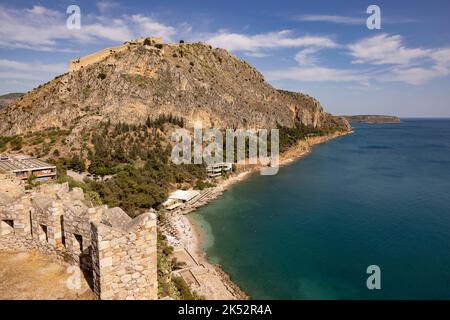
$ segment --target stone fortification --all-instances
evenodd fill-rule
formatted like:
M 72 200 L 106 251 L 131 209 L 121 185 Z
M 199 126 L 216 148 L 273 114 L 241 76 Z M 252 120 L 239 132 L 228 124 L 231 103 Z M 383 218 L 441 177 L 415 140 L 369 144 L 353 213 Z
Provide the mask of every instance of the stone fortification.
M 26 250 L 35 249 L 77 265 L 90 282 L 97 299 L 157 299 L 157 249 L 156 216 L 154 212 L 145 213 L 132 220 L 121 208 L 109 208 L 105 206 L 93 207 L 86 204 L 82 190 L 77 188 L 70 190 L 68 184 L 55 184 L 43 185 L 36 191 L 27 191 L 10 177 L 0 176 L 0 203 L 0 250 Z

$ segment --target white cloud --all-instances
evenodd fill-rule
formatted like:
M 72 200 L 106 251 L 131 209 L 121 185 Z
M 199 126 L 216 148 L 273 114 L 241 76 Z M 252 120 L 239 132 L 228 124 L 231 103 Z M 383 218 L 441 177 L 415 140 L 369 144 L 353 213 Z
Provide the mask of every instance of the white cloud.
M 313 67 L 295 67 L 279 70 L 275 70 L 269 71 L 265 73 L 269 80 L 282 80 L 305 81 L 333 81 L 331 82 L 340 81 L 359 81 L 366 82 L 368 79 L 367 75 L 348 69 L 338 69 L 323 67 L 315 66 Z
M 245 52 L 245 55 L 250 57 L 259 58 L 264 58 L 270 56 L 268 53 L 258 52 L 259 51 L 254 52 L 248 51 L 250 52 Z
M 430 68 L 416 67 L 410 68 L 395 68 L 381 79 L 384 81 L 394 81 L 403 82 L 414 85 L 420 85 L 439 76 L 435 69 Z
M 120 5 L 116 2 L 112 1 L 98 1 L 96 4 L 97 7 L 99 11 L 103 14 L 108 12 L 118 7 Z
M 322 49 L 315 47 L 308 47 L 298 52 L 295 57 L 299 66 L 278 70 L 272 70 L 267 73 L 268 77 L 273 80 L 316 81 L 349 81 L 371 86 L 375 83 L 392 82 L 401 82 L 417 86 L 437 78 L 450 75 L 450 48 L 427 49 L 417 48 L 408 48 L 404 45 L 400 36 L 383 34 L 371 37 L 349 45 L 346 47 L 351 56 L 355 58 L 351 63 L 356 64 L 368 64 L 372 65 L 370 70 L 353 67 L 352 69 L 331 68 L 318 65 L 318 60 L 315 54 Z
M 144 16 L 140 15 L 132 15 L 130 20 L 135 24 L 136 34 L 139 36 L 145 36 L 152 35 L 150 36 L 162 37 L 168 39 L 176 33 L 176 28 L 161 23 L 149 17 Z
M 126 24 L 126 21 L 119 19 L 109 20 L 109 24 L 105 24 L 101 22 L 97 23 L 87 24 L 82 25 L 81 29 L 72 31 L 76 40 L 83 41 L 93 41 L 96 39 L 101 39 L 113 41 L 122 42 L 134 38 L 134 34 Z
M 402 82 L 414 85 L 420 85 L 439 77 L 448 76 L 450 73 L 450 48 L 427 49 L 419 48 L 409 48 L 404 45 L 401 35 L 392 35 L 382 34 L 374 37 L 367 38 L 347 46 L 350 55 L 355 58 L 351 63 L 361 64 L 365 63 L 375 65 L 391 65 L 389 69 L 380 71 L 374 76 L 374 80 L 383 81 L 395 81 Z
M 300 51 L 296 54 L 295 59 L 300 65 L 314 65 L 318 63 L 318 58 L 314 56 L 319 50 L 320 49 L 316 48 L 310 47 L 312 48 L 307 48 Z
M 0 78 L 5 79 L 15 79 L 32 80 L 45 81 L 59 74 L 61 74 L 67 71 L 67 64 L 55 63 L 57 64 L 46 64 L 39 62 L 35 61 L 27 62 L 23 62 L 14 60 L 4 59 L 0 59 Z
M 296 20 L 302 21 L 313 22 L 327 22 L 339 24 L 350 25 L 354 25 L 365 24 L 366 22 L 366 18 L 364 17 L 355 17 L 336 15 L 325 15 L 309 14 L 307 15 L 302 15 L 296 18 Z
M 399 81 L 407 83 L 414 85 L 420 85 L 425 83 L 436 78 L 447 76 L 450 74 L 450 48 L 441 48 L 439 49 L 435 49 L 430 55 L 432 62 L 426 65 L 409 67 L 397 67 L 392 70 L 385 78 L 386 81 Z
M 208 37 L 205 41 L 216 47 L 224 48 L 230 51 L 238 51 L 250 53 L 250 55 L 260 54 L 265 50 L 287 48 L 309 47 L 307 46 L 326 48 L 333 48 L 338 46 L 330 37 L 314 36 L 306 36 L 298 37 L 292 36 L 291 31 L 287 30 L 265 33 L 253 35 L 230 33 L 222 31 L 212 36 Z
M 35 5 L 30 9 L 25 9 L 25 11 L 31 15 L 42 16 L 52 17 L 56 17 L 60 14 L 57 11 L 45 8 L 45 7 L 39 5 Z
M 344 46 L 338 44 L 329 36 L 316 36 L 312 35 L 296 36 L 291 30 L 286 30 L 255 34 L 234 33 L 223 30 L 208 34 L 192 33 L 192 26 L 186 23 L 180 24 L 176 27 L 161 22 L 154 18 L 140 14 L 118 16 L 114 18 L 104 15 L 118 4 L 114 2 L 98 1 L 96 5 L 102 15 L 96 16 L 82 13 L 82 30 L 67 30 L 66 25 L 66 11 L 56 11 L 37 4 L 31 8 L 13 9 L 0 4 L 0 48 L 20 48 L 47 51 L 72 51 L 78 49 L 81 44 L 102 41 L 121 42 L 143 36 L 160 36 L 171 42 L 175 35 L 197 40 L 200 39 L 212 45 L 259 58 L 268 56 L 271 51 L 279 49 L 299 49 L 294 59 L 298 64 L 293 67 L 265 72 L 269 79 L 276 80 L 317 81 L 346 81 L 365 84 L 379 82 L 398 81 L 414 85 L 419 85 L 439 77 L 449 76 L 450 72 L 450 48 L 425 49 L 407 47 L 400 35 L 379 34 Z M 68 67 L 64 64 L 48 64 L 0 59 L 0 79 L 23 79 L 44 81 L 59 73 L 65 72 Z M 317 54 L 324 49 L 343 49 L 352 59 L 351 67 L 337 67 L 320 66 Z M 305 15 L 298 18 L 303 21 L 318 21 L 345 24 L 360 24 L 366 18 L 332 15 Z M 371 64 L 371 70 L 361 68 L 360 64 Z
M 444 75 L 448 75 L 450 70 L 450 48 L 443 48 L 436 50 L 431 56 L 431 57 L 435 62 L 436 64 L 434 68 L 437 71 Z
M 12 9 L 0 5 L 0 47 L 29 49 L 41 51 L 70 51 L 72 47 L 77 47 L 80 42 L 94 42 L 100 40 L 119 42 L 131 40 L 140 36 L 159 36 L 164 37 L 168 40 L 177 30 L 173 27 L 162 23 L 152 18 L 141 15 L 123 16 L 119 18 L 112 18 L 101 16 L 93 16 L 82 13 L 82 22 L 80 30 L 70 30 L 66 28 L 66 21 L 67 17 L 65 12 L 53 10 L 40 6 L 34 6 L 30 9 Z
M 397 66 L 389 68 L 366 70 L 329 68 L 317 65 L 309 65 L 299 62 L 301 66 L 277 70 L 272 70 L 264 73 L 268 79 L 276 81 L 283 80 L 310 82 L 337 82 L 341 81 L 348 82 L 355 82 L 366 87 L 373 87 L 374 83 L 401 82 L 412 85 L 418 86 L 438 78 L 450 75 L 450 62 L 442 55 L 443 61 L 439 62 L 435 59 L 435 63 L 428 66 Z M 450 51 L 450 49 L 440 49 L 444 55 L 444 51 Z M 297 54 L 296 58 L 299 60 Z
M 364 39 L 358 42 L 348 45 L 349 54 L 355 58 L 352 62 L 357 64 L 366 63 L 377 65 L 386 64 L 396 64 L 401 65 L 408 64 L 420 58 L 426 57 L 430 55 L 430 51 L 422 48 L 406 48 L 403 44 L 401 35 L 392 35 L 383 34 Z
M 21 62 L 13 60 L 4 59 L 0 59 L 0 69 L 9 69 L 21 71 L 28 71 L 51 72 L 49 73 L 56 72 L 60 72 L 68 67 L 62 64 L 44 64 L 37 62 Z
M 366 25 L 366 20 L 368 15 L 361 14 L 361 16 L 355 17 L 353 16 L 335 15 L 311 14 L 306 14 L 294 18 L 299 21 L 310 22 L 321 22 L 338 24 L 347 25 Z M 408 23 L 417 22 L 416 20 L 407 18 L 394 18 L 388 17 L 390 18 L 383 17 L 382 22 L 384 24 L 386 23 L 391 24 Z
M 0 46 L 7 47 L 38 47 L 47 48 L 55 45 L 55 40 L 61 37 L 62 27 L 57 27 L 55 23 L 61 16 L 58 12 L 50 10 L 40 6 L 35 6 L 30 9 L 19 10 L 13 9 L 8 9 L 0 5 Z

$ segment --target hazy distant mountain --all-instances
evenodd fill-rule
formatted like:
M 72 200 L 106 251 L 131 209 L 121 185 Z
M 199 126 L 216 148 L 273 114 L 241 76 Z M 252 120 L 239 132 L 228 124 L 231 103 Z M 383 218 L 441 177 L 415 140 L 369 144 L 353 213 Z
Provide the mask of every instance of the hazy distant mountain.
M 24 95 L 24 93 L 7 93 L 9 94 L 1 95 L 0 96 L 0 108 L 5 107 L 11 104 L 12 104 L 18 99 Z
M 351 123 L 369 123 L 373 124 L 388 123 L 400 123 L 401 121 L 399 117 L 386 115 L 355 115 L 351 116 L 343 116 Z

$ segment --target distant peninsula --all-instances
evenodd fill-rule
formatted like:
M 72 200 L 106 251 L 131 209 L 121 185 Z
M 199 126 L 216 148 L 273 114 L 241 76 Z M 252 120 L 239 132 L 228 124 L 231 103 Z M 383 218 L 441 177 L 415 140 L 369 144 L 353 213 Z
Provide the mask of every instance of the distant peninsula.
M 359 123 L 378 124 L 388 124 L 399 123 L 401 122 L 400 118 L 396 116 L 382 115 L 354 115 L 350 116 L 344 116 L 344 118 L 346 118 L 348 122 L 353 123 Z

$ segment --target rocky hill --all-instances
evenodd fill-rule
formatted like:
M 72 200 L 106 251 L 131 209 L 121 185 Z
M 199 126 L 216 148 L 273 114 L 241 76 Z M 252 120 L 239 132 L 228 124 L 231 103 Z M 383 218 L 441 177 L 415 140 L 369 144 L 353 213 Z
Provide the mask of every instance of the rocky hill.
M 113 51 L 105 57 L 78 70 L 64 74 L 34 89 L 22 97 L 14 104 L 0 110 L 0 135 L 9 136 L 56 128 L 63 130 L 69 130 L 72 137 L 78 137 L 82 131 L 95 128 L 101 120 L 113 123 L 144 124 L 147 118 L 155 119 L 159 116 L 169 114 L 183 118 L 187 126 L 191 126 L 197 121 L 202 121 L 204 126 L 227 128 L 247 127 L 254 128 L 273 128 L 277 126 L 293 127 L 297 123 L 320 129 L 348 131 L 350 127 L 346 119 L 327 114 L 316 99 L 303 94 L 277 90 L 265 81 L 261 73 L 244 61 L 222 49 L 216 49 L 204 43 L 151 44 L 147 41 L 125 43 L 126 49 L 118 52 Z
M 399 123 L 401 122 L 400 118 L 396 117 L 397 116 L 381 115 L 355 115 L 351 116 L 343 116 L 351 123 L 363 123 L 374 124 L 393 123 Z

